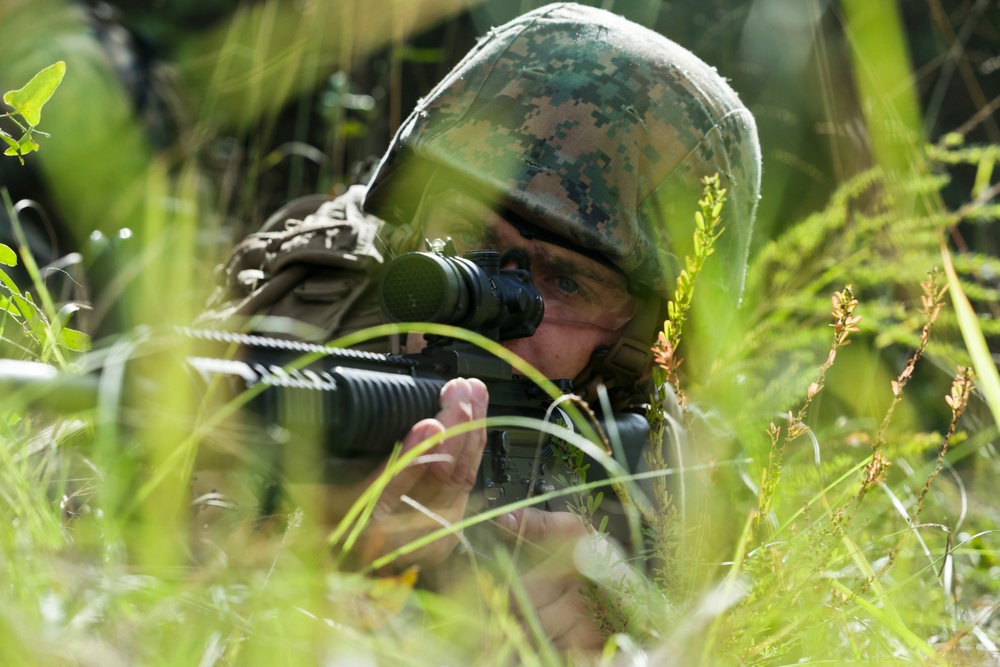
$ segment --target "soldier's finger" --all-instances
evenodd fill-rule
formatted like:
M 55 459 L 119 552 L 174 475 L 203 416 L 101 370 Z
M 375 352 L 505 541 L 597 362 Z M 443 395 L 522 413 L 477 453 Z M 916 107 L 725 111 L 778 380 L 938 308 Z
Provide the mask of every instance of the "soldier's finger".
M 499 531 L 503 539 L 514 540 L 520 537 L 531 542 L 540 542 L 549 540 L 574 539 L 587 534 L 587 527 L 572 514 L 568 512 L 553 512 L 541 510 L 534 508 L 524 508 L 498 517 L 497 521 L 505 530 Z
M 417 463 L 407 466 L 393 477 L 386 486 L 379 502 L 380 508 L 384 511 L 393 511 L 401 502 L 401 496 L 413 493 L 414 489 L 420 487 L 427 470 L 427 465 Z M 402 442 L 402 452 L 409 451 L 424 441 L 445 431 L 445 426 L 439 421 L 435 419 L 425 419 L 415 425 L 409 432 Z
M 475 482 L 486 443 L 486 432 L 485 427 L 480 427 L 465 434 L 463 441 L 457 450 L 452 450 L 456 458 L 455 469 L 453 473 L 453 481 L 467 491 L 471 489 Z M 472 378 L 467 381 L 470 394 L 471 412 L 471 420 L 478 420 L 485 419 L 489 402 L 487 388 L 481 380 Z
M 590 613 L 585 606 L 581 595 L 582 583 L 579 579 L 564 578 L 551 587 L 549 593 L 552 597 L 550 601 L 535 605 L 535 612 L 546 634 L 556 646 L 562 649 L 574 648 L 583 649 L 599 648 L 602 642 L 600 634 L 594 626 Z
M 474 485 L 486 439 L 484 427 L 457 434 L 444 442 L 437 451 L 447 456 L 430 463 L 435 475 L 442 485 L 438 490 L 441 497 L 468 494 Z M 460 425 L 486 416 L 488 399 L 485 385 L 479 379 L 455 379 L 446 384 L 441 393 L 441 409 L 436 418 L 447 428 Z

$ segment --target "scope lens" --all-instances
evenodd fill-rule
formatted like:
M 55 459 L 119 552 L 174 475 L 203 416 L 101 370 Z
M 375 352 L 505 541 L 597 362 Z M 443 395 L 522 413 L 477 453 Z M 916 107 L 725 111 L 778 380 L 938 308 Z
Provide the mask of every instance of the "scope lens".
M 382 279 L 381 296 L 383 308 L 389 318 L 399 322 L 442 322 L 441 317 L 453 309 L 459 290 L 463 289 L 461 280 L 447 263 L 434 255 L 418 253 L 409 253 L 399 257 L 387 266 Z

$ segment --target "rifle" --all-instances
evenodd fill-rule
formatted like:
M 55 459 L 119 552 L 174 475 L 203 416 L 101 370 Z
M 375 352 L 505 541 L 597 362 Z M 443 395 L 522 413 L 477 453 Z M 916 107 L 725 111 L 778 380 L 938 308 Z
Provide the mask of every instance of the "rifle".
M 447 380 L 458 377 L 479 377 L 486 385 L 491 399 L 487 417 L 531 417 L 574 429 L 568 413 L 528 379 L 515 375 L 509 363 L 468 342 L 440 336 L 426 336 L 427 346 L 417 354 L 385 355 L 279 338 L 216 330 L 182 329 L 178 333 L 189 351 L 182 361 L 206 393 L 211 387 L 227 401 L 248 390 L 253 394 L 237 418 L 258 423 L 254 442 L 263 449 L 262 461 L 277 467 L 289 443 L 299 436 L 315 437 L 322 444 L 321 469 L 312 471 L 319 479 L 335 482 L 356 475 L 359 468 L 373 467 L 386 458 L 414 424 L 439 412 L 439 393 Z M 502 269 L 498 252 L 481 249 L 457 258 L 449 245 L 438 244 L 428 252 L 405 253 L 386 265 L 380 286 L 382 308 L 391 321 L 444 323 L 475 331 L 497 342 L 532 335 L 543 318 L 544 304 L 526 269 Z M 495 506 L 556 490 L 563 443 L 560 437 L 522 426 L 490 426 L 476 488 L 485 504 Z M 37 399 L 57 395 L 63 406 L 84 407 L 97 404 L 97 377 L 67 376 L 41 363 L 0 361 L 0 395 L 19 390 Z M 647 440 L 648 424 L 642 414 L 622 413 L 612 416 L 630 469 L 635 470 Z M 567 379 L 555 382 L 566 394 L 573 388 Z M 590 479 L 600 478 L 601 469 L 597 465 Z

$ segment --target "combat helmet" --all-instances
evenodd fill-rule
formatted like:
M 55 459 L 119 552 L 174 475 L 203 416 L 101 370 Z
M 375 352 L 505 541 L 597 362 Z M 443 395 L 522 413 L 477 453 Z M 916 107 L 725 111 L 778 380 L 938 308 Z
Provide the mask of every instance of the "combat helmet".
M 489 32 L 477 45 L 419 104 L 402 125 L 369 184 L 365 208 L 395 224 L 411 221 L 431 174 L 443 168 L 501 196 L 505 207 L 539 228 L 591 253 L 599 253 L 628 277 L 633 290 L 668 298 L 691 245 L 702 177 L 718 172 L 728 193 L 723 234 L 698 288 L 715 294 L 705 300 L 735 306 L 743 290 L 749 244 L 760 184 L 760 151 L 753 117 L 723 78 L 695 55 L 659 34 L 606 11 L 570 3 L 557 3 L 537 9 Z M 621 362 L 634 350 L 612 351 L 629 375 L 645 364 L 654 329 L 646 322 L 632 337 L 644 359 Z M 648 321 L 663 325 L 661 310 Z

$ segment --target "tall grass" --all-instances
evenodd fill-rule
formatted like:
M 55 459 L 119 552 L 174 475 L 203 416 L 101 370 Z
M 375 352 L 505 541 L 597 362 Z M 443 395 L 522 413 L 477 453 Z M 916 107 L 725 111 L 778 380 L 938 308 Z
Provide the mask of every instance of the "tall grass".
M 1000 519 L 995 506 L 997 398 L 985 388 L 997 373 L 987 346 L 997 344 L 997 259 L 947 244 L 958 224 L 995 219 L 995 146 L 969 146 L 951 137 L 925 147 L 913 101 L 900 99 L 898 81 L 908 76 L 901 34 L 890 2 L 843 3 L 876 163 L 841 182 L 826 206 L 798 222 L 767 241 L 753 255 L 739 324 L 713 362 L 688 371 L 676 362 L 699 343 L 688 328 L 659 350 L 665 371 L 687 398 L 691 436 L 681 470 L 651 470 L 663 522 L 650 521 L 646 547 L 656 558 L 598 552 L 584 557 L 588 602 L 608 636 L 604 652 L 585 659 L 606 664 L 983 664 L 997 659 L 1000 636 Z M 269 1 L 240 8 L 231 22 L 184 46 L 182 67 L 204 99 L 178 146 L 127 169 L 109 199 L 117 226 L 127 219 L 138 246 L 125 266 L 124 334 L 97 342 L 105 371 L 96 409 L 34 411 L 12 391 L 2 398 L 0 567 L 0 663 L 45 665 L 414 664 L 573 664 L 585 658 L 561 655 L 518 603 L 528 595 L 503 551 L 487 562 L 469 555 L 470 575 L 446 595 L 423 589 L 420 572 L 379 561 L 383 577 L 339 567 L 339 549 L 372 508 L 370 494 L 334 533 L 316 519 L 317 490 L 296 488 L 264 522 L 254 510 L 265 482 L 254 470 L 202 471 L 193 463 L 204 420 L 179 367 L 148 360 L 153 389 L 136 386 L 118 372 L 150 327 L 189 322 L 206 295 L 211 265 L 239 224 L 226 219 L 250 211 L 258 177 L 273 167 L 265 142 L 250 138 L 250 158 L 218 176 L 206 155 L 219 133 L 252 126 L 268 134 L 286 101 L 376 48 L 346 29 L 363 16 L 394 27 L 367 31 L 400 47 L 412 32 L 452 14 L 466 3 L 427 3 L 428 13 L 391 2 L 379 18 L 338 3 L 309 2 L 299 15 Z M 3 356 L 54 361 L 70 373 L 85 362 L 69 311 L 49 302 L 43 269 L 29 287 L 3 283 Z M 975 190 L 959 208 L 941 202 L 945 167 L 962 164 L 979 174 Z M 70 55 L 63 94 L 75 101 L 94 61 L 88 49 Z M 57 96 L 39 161 L 61 142 L 77 141 Z M 97 227 L 93 193 L 63 211 L 85 234 Z M 46 21 L 71 37 L 83 34 L 64 4 L 54 2 Z M 77 149 L 64 148 L 43 167 L 56 184 L 76 176 L 63 160 Z M 579 512 L 591 512 L 599 488 L 583 483 L 577 491 Z M 0 21 L 24 20 L 16 2 L 0 12 Z M 387 71 L 398 74 L 405 49 L 393 48 Z M 81 178 L 62 191 L 70 199 L 90 184 Z M 393 103 L 381 97 L 376 115 L 392 116 Z M 15 261 L 31 266 L 30 250 L 24 242 Z M 5 215 L 15 221 L 25 215 L 10 201 Z M 320 31 L 335 16 L 343 31 Z

